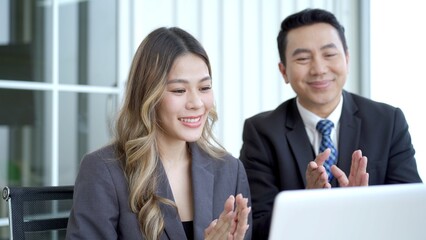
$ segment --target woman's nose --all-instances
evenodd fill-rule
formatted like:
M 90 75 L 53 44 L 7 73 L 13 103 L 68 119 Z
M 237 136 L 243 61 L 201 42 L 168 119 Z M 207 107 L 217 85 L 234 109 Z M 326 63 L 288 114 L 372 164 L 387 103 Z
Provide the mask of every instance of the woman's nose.
M 202 107 L 203 106 L 203 102 L 201 98 L 198 93 L 189 93 L 188 96 L 186 106 L 189 109 L 197 109 Z

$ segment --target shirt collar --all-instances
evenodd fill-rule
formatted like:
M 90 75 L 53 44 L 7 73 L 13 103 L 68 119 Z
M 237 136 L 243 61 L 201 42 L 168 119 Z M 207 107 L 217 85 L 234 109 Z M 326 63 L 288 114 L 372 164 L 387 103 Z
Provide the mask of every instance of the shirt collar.
M 316 125 L 319 120 L 323 119 L 307 109 L 302 106 L 299 101 L 299 99 L 297 96 L 296 100 L 297 106 L 302 119 L 306 127 L 310 128 L 310 129 L 314 130 L 316 129 Z M 343 97 L 341 94 L 340 100 L 337 106 L 336 107 L 326 119 L 332 121 L 335 127 L 336 128 L 337 128 L 341 114 L 342 110 L 343 102 Z

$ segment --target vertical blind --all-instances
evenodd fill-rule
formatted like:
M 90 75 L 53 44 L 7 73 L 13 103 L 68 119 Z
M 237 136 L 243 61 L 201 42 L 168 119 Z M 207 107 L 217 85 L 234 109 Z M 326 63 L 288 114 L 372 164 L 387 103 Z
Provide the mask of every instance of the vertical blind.
M 359 93 L 358 78 L 358 54 L 359 26 L 358 22 L 359 10 L 359 1 L 321 0 L 243 0 L 220 0 L 214 1 L 192 0 L 141 0 L 132 2 L 130 17 L 132 22 L 129 55 L 132 56 L 135 50 L 145 36 L 155 28 L 164 26 L 168 27 L 177 26 L 188 31 L 201 41 L 208 53 L 211 60 L 213 75 L 213 86 L 216 104 L 219 116 L 219 121 L 215 128 L 216 134 L 221 142 L 234 156 L 238 157 L 242 141 L 242 127 L 245 119 L 259 112 L 274 109 L 278 104 L 295 95 L 290 86 L 285 84 L 278 70 L 279 57 L 276 44 L 276 39 L 281 21 L 290 14 L 308 7 L 326 9 L 334 13 L 345 28 L 351 55 L 350 76 L 345 88 Z

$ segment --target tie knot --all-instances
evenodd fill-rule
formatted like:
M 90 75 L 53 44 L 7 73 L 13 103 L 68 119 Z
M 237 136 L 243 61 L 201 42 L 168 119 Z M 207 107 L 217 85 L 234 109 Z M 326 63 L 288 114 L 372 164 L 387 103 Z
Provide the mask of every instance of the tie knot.
M 316 129 L 323 135 L 330 135 L 331 131 L 331 130 L 334 126 L 333 122 L 329 120 L 325 119 L 326 120 L 320 120 L 317 124 Z

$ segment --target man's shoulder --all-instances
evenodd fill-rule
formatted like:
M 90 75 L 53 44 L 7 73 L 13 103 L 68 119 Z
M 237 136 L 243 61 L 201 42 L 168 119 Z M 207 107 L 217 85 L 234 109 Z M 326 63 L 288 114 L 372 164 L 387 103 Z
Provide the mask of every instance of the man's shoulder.
M 350 104 L 354 103 L 360 112 L 368 111 L 369 112 L 373 111 L 377 113 L 384 112 L 393 112 L 397 108 L 387 103 L 374 100 L 354 93 L 346 92 L 345 95 L 346 96 L 344 101 L 348 102 Z

